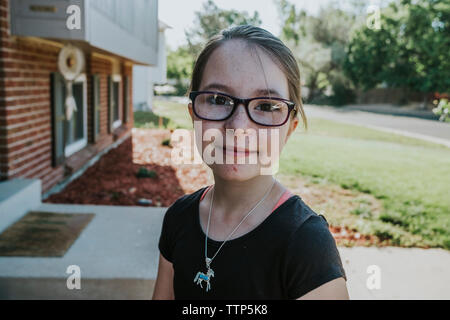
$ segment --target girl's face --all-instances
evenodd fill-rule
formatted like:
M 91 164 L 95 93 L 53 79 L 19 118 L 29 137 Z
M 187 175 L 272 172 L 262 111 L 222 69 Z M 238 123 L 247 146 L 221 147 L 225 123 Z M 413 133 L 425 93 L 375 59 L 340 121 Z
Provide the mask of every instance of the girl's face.
M 214 152 L 223 151 L 223 161 L 219 163 L 208 164 L 216 175 L 225 180 L 231 180 L 244 181 L 252 178 L 261 175 L 261 169 L 267 167 L 267 162 L 260 159 L 264 155 L 277 160 L 290 134 L 294 131 L 298 123 L 298 118 L 289 116 L 288 120 L 284 125 L 277 127 L 268 127 L 254 123 L 248 116 L 243 104 L 238 105 L 236 110 L 228 119 L 221 121 L 214 121 L 202 120 L 196 117 L 192 109 L 192 103 L 189 102 L 189 112 L 193 121 L 201 121 L 201 131 L 194 134 L 203 136 L 208 129 L 216 129 L 222 134 L 222 141 L 202 141 L 201 145 L 197 146 L 202 157 L 207 146 L 213 142 Z M 269 96 L 266 92 L 269 89 L 278 93 L 271 92 L 270 96 L 282 98 L 289 99 L 288 83 L 285 74 L 271 59 L 267 54 L 257 47 L 252 51 L 243 40 L 229 40 L 214 51 L 211 55 L 205 67 L 202 79 L 198 91 L 215 91 L 241 98 L 247 98 Z M 227 129 L 234 129 L 234 145 L 228 144 L 226 138 Z M 249 152 L 235 152 L 234 147 L 243 150 L 242 145 L 238 144 L 238 139 L 243 142 L 242 135 L 248 135 L 244 148 Z M 259 129 L 264 129 L 268 135 L 266 140 Z M 256 164 L 248 159 L 252 156 L 257 159 Z M 272 142 L 272 136 L 276 137 L 277 132 L 279 138 Z M 232 160 L 232 164 L 227 164 L 226 157 Z M 258 141 L 252 144 L 248 141 Z

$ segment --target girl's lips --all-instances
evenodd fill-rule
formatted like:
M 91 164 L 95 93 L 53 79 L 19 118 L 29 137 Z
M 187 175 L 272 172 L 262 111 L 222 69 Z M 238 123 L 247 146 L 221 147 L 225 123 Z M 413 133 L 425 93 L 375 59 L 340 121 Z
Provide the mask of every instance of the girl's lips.
M 250 151 L 247 149 L 240 149 L 235 146 L 233 150 L 233 148 L 228 148 L 224 146 L 223 147 L 223 151 L 226 153 L 231 153 L 235 155 L 243 155 L 247 156 L 251 153 L 257 153 L 257 151 Z

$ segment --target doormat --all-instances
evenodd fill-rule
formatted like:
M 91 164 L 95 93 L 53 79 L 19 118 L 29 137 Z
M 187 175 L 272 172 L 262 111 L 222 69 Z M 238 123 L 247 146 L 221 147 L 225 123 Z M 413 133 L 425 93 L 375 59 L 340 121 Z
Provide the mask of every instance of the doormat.
M 84 214 L 77 214 L 30 211 L 25 216 L 2 232 L 0 235 L 0 256 L 44 257 L 62 257 L 71 246 L 94 216 L 92 213 Z

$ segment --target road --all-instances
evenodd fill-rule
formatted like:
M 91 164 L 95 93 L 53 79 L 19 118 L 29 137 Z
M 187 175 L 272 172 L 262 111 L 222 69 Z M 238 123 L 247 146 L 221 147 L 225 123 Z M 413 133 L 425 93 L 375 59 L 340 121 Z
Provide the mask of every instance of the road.
M 428 141 L 445 145 L 450 147 L 450 124 L 437 121 L 404 116 L 381 114 L 357 110 L 350 108 L 336 108 L 325 106 L 305 105 L 304 108 L 307 117 L 325 119 L 362 126 L 403 135 Z

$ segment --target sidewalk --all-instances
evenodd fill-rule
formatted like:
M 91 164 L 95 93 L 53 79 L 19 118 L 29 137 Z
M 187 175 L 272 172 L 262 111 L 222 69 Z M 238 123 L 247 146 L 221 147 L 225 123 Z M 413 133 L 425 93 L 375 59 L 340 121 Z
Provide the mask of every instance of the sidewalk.
M 95 213 L 94 217 L 62 258 L 27 257 L 0 257 L 0 299 L 151 299 L 154 283 L 156 278 L 159 253 L 157 246 L 164 212 L 167 208 L 124 206 L 49 204 L 44 203 L 32 210 L 47 211 L 61 213 Z M 81 290 L 69 290 L 65 284 L 69 276 L 66 272 L 69 265 L 76 265 L 80 267 L 81 273 Z M 0 214 L 0 228 L 6 228 Z
M 63 257 L 57 258 L 0 257 L 0 299 L 36 299 L 151 299 L 154 283 L 156 278 L 159 253 L 157 246 L 163 219 L 166 208 L 115 206 L 43 204 L 35 210 L 64 213 L 92 213 L 96 215 Z M 341 258 L 348 278 L 348 288 L 351 299 L 450 299 L 450 252 L 438 249 L 374 248 L 357 247 L 351 248 L 340 247 Z M 69 290 L 65 284 L 69 275 L 65 272 L 70 265 L 78 265 L 81 270 L 81 290 Z M 381 289 L 369 290 L 366 285 L 368 276 L 367 269 L 371 265 L 379 266 L 381 273 Z M 2 223 L 0 215 L 0 227 Z
M 438 121 L 439 116 L 434 114 L 431 110 L 421 110 L 404 107 L 400 106 L 396 106 L 389 104 L 362 104 L 358 105 L 351 105 L 345 106 L 338 109 L 351 110 L 356 110 L 381 114 L 399 116 L 418 118 L 430 120 L 434 120 Z
M 347 285 L 351 299 L 407 299 L 450 299 L 450 252 L 442 249 L 427 249 L 388 247 L 383 248 L 369 247 L 357 247 L 349 248 L 339 247 L 341 257 L 348 279 Z M 380 275 L 380 289 L 368 289 L 367 284 L 368 279 L 374 274 L 368 267 L 374 265 L 379 266 Z

